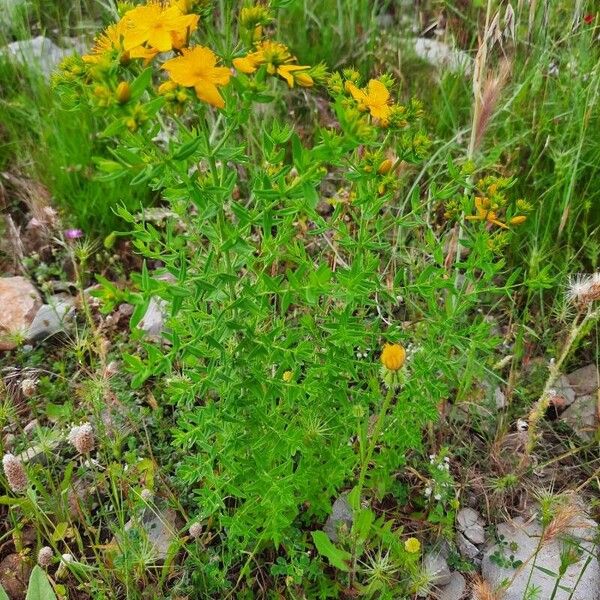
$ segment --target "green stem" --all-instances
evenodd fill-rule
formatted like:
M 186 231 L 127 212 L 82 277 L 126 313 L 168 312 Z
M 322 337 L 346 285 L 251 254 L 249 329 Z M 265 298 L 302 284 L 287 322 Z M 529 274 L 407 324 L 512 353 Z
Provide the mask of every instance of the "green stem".
M 373 431 L 368 441 L 367 451 L 362 464 L 357 487 L 359 501 L 361 496 L 367 471 L 378 439 L 383 428 L 383 424 L 393 398 L 395 389 L 391 385 L 385 397 Z

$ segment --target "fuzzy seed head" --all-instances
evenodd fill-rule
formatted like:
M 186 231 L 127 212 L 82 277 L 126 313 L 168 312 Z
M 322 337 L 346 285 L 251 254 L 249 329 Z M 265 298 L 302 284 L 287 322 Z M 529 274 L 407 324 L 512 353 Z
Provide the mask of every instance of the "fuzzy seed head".
M 95 443 L 93 428 L 91 424 L 86 422 L 79 426 L 73 427 L 70 432 L 68 438 L 69 441 L 80 454 L 89 454 L 94 449 Z
M 51 547 L 45 546 L 39 550 L 37 560 L 38 564 L 42 567 L 45 568 L 51 565 L 53 557 L 54 557 L 54 553 Z
M 8 453 L 4 455 L 2 462 L 4 472 L 10 488 L 14 493 L 19 494 L 24 493 L 28 486 L 28 478 L 24 467 L 20 460 L 11 453 Z
M 35 393 L 37 389 L 37 383 L 35 379 L 29 378 L 25 378 L 21 383 L 21 391 L 23 395 L 27 398 L 31 398 Z
M 194 523 L 190 526 L 189 531 L 189 533 L 191 537 L 195 539 L 199 538 L 202 533 L 202 525 L 199 523 Z
M 579 308 L 586 308 L 592 302 L 600 299 L 600 271 L 590 275 L 579 275 L 571 279 L 569 283 L 567 294 L 568 299 Z
M 152 491 L 146 488 L 145 488 L 141 490 L 140 496 L 144 502 L 149 502 L 153 499 L 153 495 L 154 496 Z

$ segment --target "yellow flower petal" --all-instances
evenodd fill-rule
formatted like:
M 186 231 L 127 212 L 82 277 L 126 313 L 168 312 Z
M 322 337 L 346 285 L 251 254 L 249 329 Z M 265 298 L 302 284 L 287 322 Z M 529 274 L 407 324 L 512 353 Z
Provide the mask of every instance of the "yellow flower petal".
M 390 98 L 390 94 L 388 90 L 383 83 L 375 79 L 371 79 L 367 85 L 367 89 L 368 103 L 375 105 L 382 105 L 387 104 Z
M 293 73 L 296 71 L 303 71 L 311 68 L 307 66 L 293 65 L 282 65 L 277 68 L 277 74 L 281 76 L 287 82 L 289 87 L 292 88 L 294 85 L 294 81 L 295 81 Z
M 233 65 L 235 69 L 243 73 L 247 74 L 251 74 L 255 72 L 257 68 L 256 62 L 249 56 L 236 58 L 233 61 Z
M 194 86 L 195 91 L 198 98 L 218 108 L 224 108 L 225 104 L 223 97 L 220 94 L 217 87 L 213 83 L 206 81 L 201 81 Z

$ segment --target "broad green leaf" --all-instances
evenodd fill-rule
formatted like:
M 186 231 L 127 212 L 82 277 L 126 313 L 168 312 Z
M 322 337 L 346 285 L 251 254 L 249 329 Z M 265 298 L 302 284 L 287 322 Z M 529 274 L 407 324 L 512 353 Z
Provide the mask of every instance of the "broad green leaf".
M 33 569 L 30 578 L 26 598 L 26 600 L 57 600 L 54 592 L 45 572 L 37 565 Z
M 349 567 L 346 561 L 350 561 L 352 557 L 350 553 L 338 548 L 332 543 L 327 534 L 322 531 L 313 531 L 312 534 L 313 540 L 317 549 L 320 554 L 328 559 L 333 566 L 348 573 Z

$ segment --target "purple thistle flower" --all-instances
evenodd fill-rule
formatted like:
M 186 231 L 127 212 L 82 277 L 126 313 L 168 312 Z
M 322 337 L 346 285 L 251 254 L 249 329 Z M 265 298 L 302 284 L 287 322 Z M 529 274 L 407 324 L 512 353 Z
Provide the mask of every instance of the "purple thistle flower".
M 79 239 L 79 238 L 83 237 L 84 234 L 82 230 L 73 228 L 74 229 L 68 229 L 64 231 L 64 235 L 66 239 L 71 240 Z

